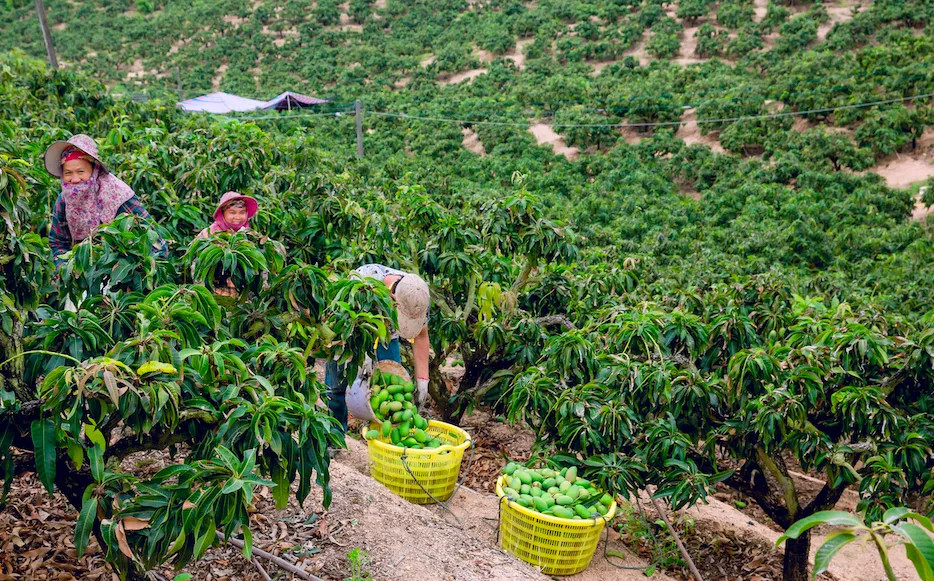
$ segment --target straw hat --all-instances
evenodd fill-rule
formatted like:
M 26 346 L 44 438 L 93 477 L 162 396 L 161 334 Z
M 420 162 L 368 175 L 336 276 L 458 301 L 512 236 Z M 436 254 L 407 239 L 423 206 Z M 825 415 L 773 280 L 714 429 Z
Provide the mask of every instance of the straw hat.
M 100 165 L 101 171 L 108 172 L 107 168 L 99 158 L 98 147 L 94 139 L 87 135 L 83 134 L 78 134 L 65 141 L 57 141 L 52 143 L 47 149 L 44 156 L 45 166 L 48 172 L 57 177 L 61 178 L 63 174 L 61 159 L 62 153 L 69 148 L 73 147 L 81 151 L 94 159 L 96 163 Z

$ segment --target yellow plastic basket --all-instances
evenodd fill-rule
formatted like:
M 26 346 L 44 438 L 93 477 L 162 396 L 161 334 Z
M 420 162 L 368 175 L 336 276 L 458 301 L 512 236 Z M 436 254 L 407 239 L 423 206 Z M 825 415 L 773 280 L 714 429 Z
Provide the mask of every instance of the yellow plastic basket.
M 426 431 L 429 436 L 439 438 L 443 444 L 435 449 L 419 449 L 405 448 L 391 444 L 388 437 L 368 440 L 368 456 L 371 475 L 394 493 L 413 503 L 420 504 L 431 504 L 435 502 L 431 497 L 443 502 L 453 494 L 457 481 L 464 452 L 470 447 L 472 441 L 468 433 L 456 426 L 438 421 L 430 420 Z M 362 431 L 379 428 L 379 424 L 372 423 Z
M 613 518 L 617 507 L 614 500 L 604 518 L 580 520 L 567 519 L 543 514 L 524 507 L 506 498 L 503 491 L 504 484 L 502 475 L 496 483 L 496 493 L 501 498 L 499 536 L 500 547 L 524 561 L 539 568 L 543 573 L 550 575 L 572 575 L 587 569 L 597 546 L 605 524 Z

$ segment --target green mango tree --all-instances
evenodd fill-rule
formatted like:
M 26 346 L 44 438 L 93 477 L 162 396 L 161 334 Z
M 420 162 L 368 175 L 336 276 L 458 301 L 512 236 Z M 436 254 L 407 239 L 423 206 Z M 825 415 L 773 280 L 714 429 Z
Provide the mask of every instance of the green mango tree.
M 934 484 L 931 440 L 934 435 L 934 402 L 928 389 L 934 376 L 934 312 L 911 328 L 889 327 L 878 312 L 792 295 L 782 284 L 764 277 L 710 289 L 658 304 L 624 296 L 588 326 L 548 338 L 536 365 L 513 377 L 501 400 L 509 419 L 528 421 L 548 445 L 587 465 L 590 475 L 615 491 L 631 493 L 647 487 L 676 508 L 700 502 L 717 482 L 736 489 L 756 502 L 775 523 L 786 529 L 796 521 L 832 508 L 847 487 L 858 490 L 867 518 L 878 519 L 888 509 L 919 495 L 928 504 Z M 806 580 L 811 533 L 805 530 L 785 541 L 783 580 Z M 803 492 L 795 473 L 821 474 L 823 485 L 815 495 Z

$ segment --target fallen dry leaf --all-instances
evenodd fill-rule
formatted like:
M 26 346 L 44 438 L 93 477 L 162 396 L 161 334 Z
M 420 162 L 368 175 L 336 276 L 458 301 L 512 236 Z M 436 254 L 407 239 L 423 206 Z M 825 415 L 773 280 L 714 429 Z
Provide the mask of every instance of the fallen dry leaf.
M 121 519 L 121 523 L 125 531 L 136 531 L 145 529 L 149 527 L 148 519 L 140 519 L 132 516 L 128 516 Z
M 134 559 L 134 555 L 128 544 L 122 520 L 114 529 L 120 551 L 126 556 L 131 559 Z

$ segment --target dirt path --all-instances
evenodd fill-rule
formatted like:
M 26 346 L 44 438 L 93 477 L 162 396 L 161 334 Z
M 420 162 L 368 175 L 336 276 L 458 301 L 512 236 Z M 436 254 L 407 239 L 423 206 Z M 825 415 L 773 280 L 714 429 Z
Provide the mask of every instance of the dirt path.
M 888 186 L 894 188 L 904 188 L 934 176 L 934 162 L 928 160 L 911 157 L 899 157 L 867 170 L 878 174 L 886 180 Z
M 579 156 L 580 150 L 576 147 L 569 147 L 564 141 L 563 137 L 554 131 L 551 126 L 545 123 L 539 122 L 532 125 L 528 130 L 534 135 L 538 145 L 550 145 L 556 155 L 563 155 L 569 160 L 576 160 Z
M 494 547 L 498 546 L 497 536 L 498 500 L 494 493 L 462 486 L 447 504 L 454 516 L 439 506 L 424 507 L 439 520 L 460 531 L 480 543 Z M 603 539 L 589 567 L 579 574 L 563 578 L 575 581 L 637 581 L 646 579 L 640 569 L 649 566 L 646 562 L 634 554 L 620 542 L 619 535 L 611 530 L 609 537 L 608 551 L 626 555 L 624 560 L 613 558 L 614 562 L 639 569 L 619 569 L 603 559 Z M 347 452 L 337 457 L 337 462 L 361 474 L 368 474 L 366 445 L 362 442 L 352 441 Z M 663 581 L 675 581 L 662 573 L 657 573 L 651 578 Z M 532 570 L 528 579 L 533 580 L 549 578 Z M 441 578 L 430 574 L 426 578 L 436 579 Z M 476 417 L 467 423 L 478 423 Z M 474 432 L 469 425 L 465 424 L 468 431 Z M 497 575 L 488 579 L 503 579 Z M 478 418 L 488 417 L 482 414 Z M 492 430 L 496 426 L 488 425 Z
M 529 450 L 534 442 L 534 435 L 529 431 L 501 423 L 484 410 L 477 410 L 461 422 L 462 427 L 470 434 L 477 446 L 470 475 L 462 475 L 466 482 L 447 503 L 454 516 L 439 506 L 425 507 L 439 519 L 448 523 L 475 539 L 490 546 L 497 547 L 498 498 L 492 492 L 494 479 L 507 459 L 527 460 Z M 630 551 L 619 539 L 619 535 L 611 530 L 608 535 L 607 551 L 625 555 L 626 559 L 612 558 L 612 562 L 636 569 L 620 569 L 603 558 L 604 540 L 602 540 L 589 567 L 579 574 L 562 578 L 574 581 L 637 581 L 646 579 L 642 571 L 649 564 Z M 339 455 L 336 461 L 362 474 L 369 474 L 366 443 L 358 441 L 350 441 L 348 451 Z M 675 581 L 670 577 L 657 571 L 652 578 L 664 581 Z M 531 579 L 549 578 L 536 573 Z
M 830 18 L 828 22 L 823 23 L 818 27 L 817 34 L 817 42 L 823 42 L 828 34 L 836 23 L 850 21 L 853 17 L 853 9 L 856 7 L 861 8 L 865 6 L 863 0 L 845 0 L 824 4 Z
M 646 66 L 650 63 L 651 58 L 646 49 L 646 39 L 643 38 L 638 41 L 630 48 L 623 52 L 622 58 L 624 59 L 628 56 L 632 56 L 639 62 L 640 66 Z
M 480 140 L 478 134 L 473 130 L 469 128 L 463 128 L 462 131 L 463 137 L 462 142 L 462 146 L 472 152 L 481 156 L 485 156 L 486 152 L 483 144 Z
M 461 487 L 456 494 L 449 502 L 449 507 L 461 522 L 464 532 L 480 540 L 495 546 L 497 542 L 497 534 L 498 498 L 492 494 Z M 603 557 L 604 542 L 606 537 L 602 536 L 597 551 L 589 567 L 579 574 L 561 578 L 576 581 L 637 581 L 646 579 L 641 570 L 649 565 L 630 551 L 620 541 L 617 533 L 609 532 L 608 552 L 623 554 L 627 557 L 621 561 L 618 557 L 611 558 L 613 562 L 639 569 L 622 569 L 615 567 Z M 452 516 L 439 507 L 429 507 L 441 518 L 455 522 Z M 664 581 L 674 581 L 669 576 L 657 572 L 652 578 Z
M 753 0 L 754 8 L 754 22 L 759 22 L 763 20 L 767 14 L 768 0 Z
M 931 206 L 927 206 L 921 201 L 925 193 L 930 186 L 922 186 L 916 196 L 915 206 L 913 210 L 912 217 L 913 220 L 922 221 L 933 213 L 934 213 L 934 205 Z
M 226 63 L 222 63 L 218 68 L 212 78 L 212 91 L 216 92 L 219 91 L 224 75 L 227 71 L 229 67 Z
M 699 504 L 683 512 L 692 516 L 699 524 L 703 523 L 711 527 L 724 528 L 738 532 L 743 536 L 752 537 L 773 545 L 781 534 L 757 521 L 733 506 L 722 502 L 714 498 L 710 498 L 710 504 Z M 875 549 L 857 542 L 845 546 L 830 564 L 829 572 L 839 581 L 879 581 L 885 578 L 885 574 Z M 908 581 L 916 578 L 912 565 L 900 547 L 890 551 L 890 558 L 898 579 Z M 811 560 L 826 537 L 822 535 L 815 535 L 812 540 L 811 551 Z
M 469 82 L 476 77 L 487 73 L 489 71 L 485 68 L 474 69 L 454 74 L 448 77 L 440 79 L 439 82 L 444 85 L 459 83 L 465 81 Z
M 525 69 L 525 65 L 526 57 L 524 53 L 525 47 L 534 42 L 534 39 L 529 38 L 527 39 L 522 39 L 518 40 L 516 46 L 509 52 L 504 55 L 505 58 L 513 61 L 518 69 L 523 70 Z
M 698 58 L 695 53 L 698 42 L 696 36 L 699 26 L 694 26 L 690 27 L 686 27 L 683 32 L 683 39 L 680 47 L 678 56 L 673 59 L 674 62 L 683 66 L 705 62 L 708 59 Z
M 700 144 L 707 145 L 714 153 L 725 153 L 724 149 L 717 138 L 716 132 L 712 132 L 702 136 L 696 118 L 696 110 L 692 108 L 684 112 L 681 119 L 682 123 L 676 132 L 675 137 L 684 141 L 686 145 Z

